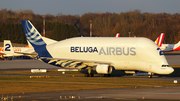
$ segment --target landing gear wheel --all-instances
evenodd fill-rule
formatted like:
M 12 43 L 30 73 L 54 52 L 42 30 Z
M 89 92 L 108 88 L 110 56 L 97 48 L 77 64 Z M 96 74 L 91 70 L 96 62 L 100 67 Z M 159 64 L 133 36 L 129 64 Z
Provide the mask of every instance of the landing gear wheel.
M 91 73 L 90 72 L 89 77 L 94 77 L 94 75 L 95 74 Z
M 112 75 L 108 74 L 103 74 L 100 76 L 105 77 L 110 77 Z
M 92 73 L 88 74 L 90 73 L 86 73 L 85 76 L 86 77 L 94 77 L 94 74 Z
M 89 74 L 87 73 L 86 72 L 85 77 L 89 77 Z

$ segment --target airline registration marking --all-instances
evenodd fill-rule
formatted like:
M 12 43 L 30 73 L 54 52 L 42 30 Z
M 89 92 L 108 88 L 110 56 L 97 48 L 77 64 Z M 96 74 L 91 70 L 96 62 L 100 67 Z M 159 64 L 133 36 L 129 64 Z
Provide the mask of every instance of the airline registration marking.
M 97 47 L 70 47 L 70 52 L 73 53 L 98 53 L 100 55 L 132 55 L 132 56 L 136 55 L 136 50 L 135 52 L 136 48 L 134 47 L 101 47 L 99 51 Z

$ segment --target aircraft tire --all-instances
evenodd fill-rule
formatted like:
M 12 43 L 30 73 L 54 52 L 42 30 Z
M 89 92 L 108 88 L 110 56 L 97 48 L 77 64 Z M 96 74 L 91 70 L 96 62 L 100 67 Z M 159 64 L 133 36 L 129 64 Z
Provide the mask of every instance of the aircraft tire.
M 103 74 L 100 76 L 105 77 L 110 77 L 110 74 Z
M 111 75 L 112 74 L 107 74 L 107 77 L 110 77 Z
M 86 72 L 85 77 L 89 77 L 89 74 L 87 73 Z
M 94 75 L 95 74 L 91 73 L 90 72 L 89 77 L 94 77 Z

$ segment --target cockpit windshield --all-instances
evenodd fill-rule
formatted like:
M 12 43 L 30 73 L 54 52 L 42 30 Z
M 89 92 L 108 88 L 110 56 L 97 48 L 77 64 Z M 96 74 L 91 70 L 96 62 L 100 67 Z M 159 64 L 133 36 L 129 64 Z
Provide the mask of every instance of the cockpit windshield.
M 162 65 L 162 67 L 171 67 L 168 65 Z

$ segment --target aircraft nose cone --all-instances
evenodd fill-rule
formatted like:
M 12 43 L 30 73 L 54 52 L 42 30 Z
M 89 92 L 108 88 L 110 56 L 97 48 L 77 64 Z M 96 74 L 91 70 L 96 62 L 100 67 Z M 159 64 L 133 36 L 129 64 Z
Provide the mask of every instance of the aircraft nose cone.
M 168 70 L 170 73 L 174 72 L 174 69 L 171 67 L 170 66 Z

